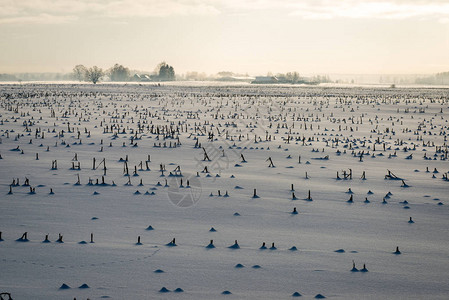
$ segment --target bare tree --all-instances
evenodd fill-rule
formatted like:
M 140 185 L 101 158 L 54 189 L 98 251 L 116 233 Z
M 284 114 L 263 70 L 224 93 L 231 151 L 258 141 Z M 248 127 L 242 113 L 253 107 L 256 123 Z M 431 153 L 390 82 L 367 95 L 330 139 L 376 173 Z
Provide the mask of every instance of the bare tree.
M 123 66 L 124 65 L 115 64 L 108 72 L 111 79 L 111 81 L 128 81 L 130 77 L 130 73 L 129 69 Z
M 82 81 L 86 80 L 87 71 L 88 71 L 86 67 L 83 65 L 76 65 L 73 69 L 73 77 L 77 80 L 81 82 Z
M 297 72 L 293 72 L 292 75 L 292 83 L 296 83 L 300 78 L 299 73 Z
M 87 70 L 87 79 L 93 83 L 96 84 L 99 80 L 104 74 L 103 70 L 95 65 Z

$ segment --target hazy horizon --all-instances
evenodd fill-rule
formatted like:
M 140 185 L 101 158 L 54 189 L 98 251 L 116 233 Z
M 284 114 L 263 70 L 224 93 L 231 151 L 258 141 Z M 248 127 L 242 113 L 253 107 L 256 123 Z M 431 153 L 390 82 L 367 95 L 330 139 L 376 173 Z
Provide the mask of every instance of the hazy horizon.
M 131 69 L 151 71 L 162 60 L 174 66 L 177 74 L 196 71 L 212 74 L 222 71 L 232 71 L 237 73 L 260 74 L 296 71 L 305 74 L 428 74 L 449 71 L 449 3 L 442 0 L 416 1 L 388 0 L 297 1 L 289 0 L 270 1 L 264 0 L 239 1 L 235 0 L 189 0 L 147 1 L 143 0 L 93 1 L 64 0 L 55 2 L 51 0 L 21 1 L 0 0 L 0 73 L 47 72 L 68 73 L 77 64 L 107 68 L 118 62 Z

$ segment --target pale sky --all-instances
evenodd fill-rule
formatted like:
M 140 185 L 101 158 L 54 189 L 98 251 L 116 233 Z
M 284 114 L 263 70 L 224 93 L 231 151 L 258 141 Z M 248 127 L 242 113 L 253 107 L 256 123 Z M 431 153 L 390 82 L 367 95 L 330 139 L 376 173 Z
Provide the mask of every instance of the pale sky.
M 105 69 L 117 63 L 133 69 L 152 71 L 159 62 L 164 61 L 174 66 L 176 72 L 198 71 L 213 74 L 222 71 L 247 72 L 251 75 L 295 71 L 306 74 L 422 74 L 449 71 L 449 0 L 211 0 L 0 0 L 0 73 L 27 72 L 70 72 L 75 65 L 82 64 L 88 67 L 96 65 Z

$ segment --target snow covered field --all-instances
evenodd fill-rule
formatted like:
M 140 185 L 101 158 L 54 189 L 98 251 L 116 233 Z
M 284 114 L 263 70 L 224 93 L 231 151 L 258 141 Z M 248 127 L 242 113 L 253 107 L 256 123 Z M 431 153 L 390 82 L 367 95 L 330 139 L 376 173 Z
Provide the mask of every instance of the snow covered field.
M 447 137 L 449 133 L 449 89 L 404 88 L 255 86 L 251 85 L 218 86 L 178 84 L 157 86 L 151 85 L 9 84 L 0 86 L 0 292 L 10 292 L 13 299 L 286 299 L 301 295 L 299 299 L 313 299 L 320 295 L 329 299 L 449 299 L 449 222 Z M 353 273 L 353 261 L 358 271 Z

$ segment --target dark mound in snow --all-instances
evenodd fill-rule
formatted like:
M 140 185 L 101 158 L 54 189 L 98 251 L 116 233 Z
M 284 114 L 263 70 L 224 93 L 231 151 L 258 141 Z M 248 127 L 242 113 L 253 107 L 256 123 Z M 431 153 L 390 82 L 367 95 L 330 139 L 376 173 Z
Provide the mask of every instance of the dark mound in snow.
M 70 286 L 66 285 L 68 284 L 63 283 L 60 287 L 59 289 L 61 290 L 70 289 Z
M 232 245 L 227 248 L 234 249 L 240 249 L 240 247 L 237 242 Z

